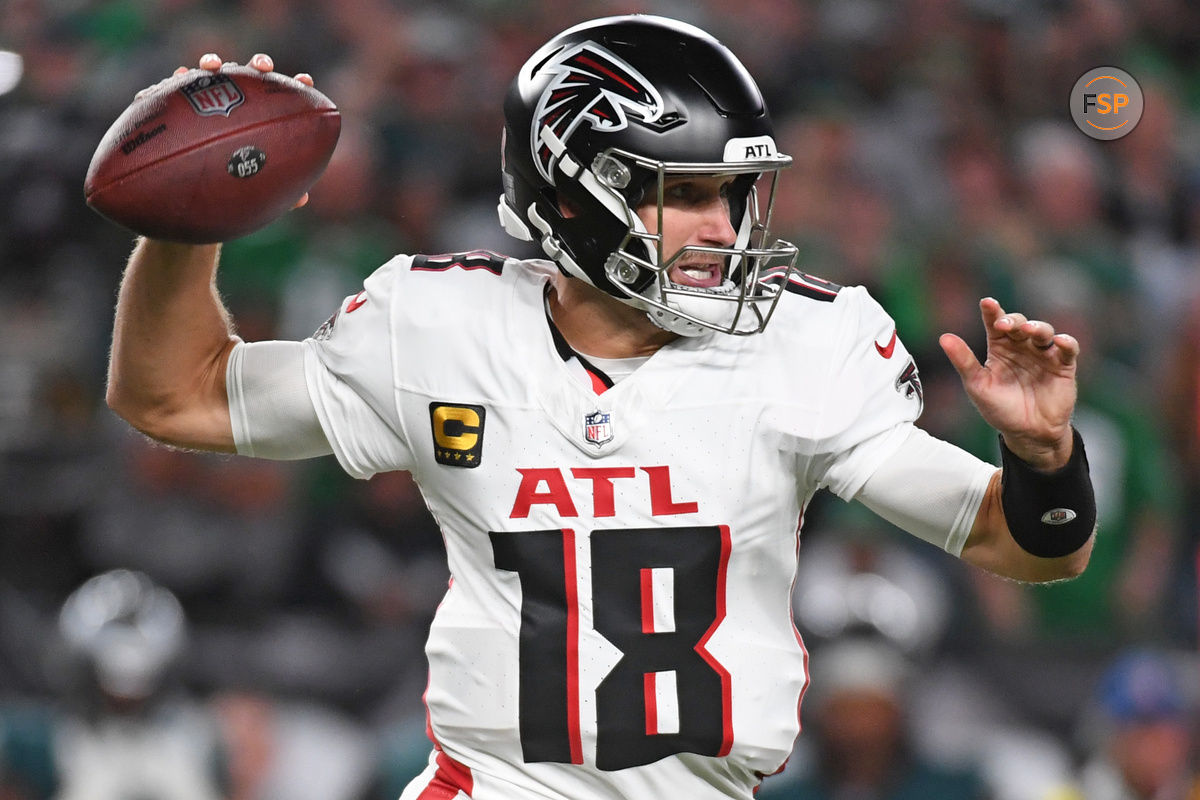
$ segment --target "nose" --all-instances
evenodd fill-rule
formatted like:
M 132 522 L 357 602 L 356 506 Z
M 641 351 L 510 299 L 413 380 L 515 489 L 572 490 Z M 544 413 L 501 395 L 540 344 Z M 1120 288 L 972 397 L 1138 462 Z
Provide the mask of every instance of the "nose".
M 700 236 L 706 245 L 727 247 L 733 245 L 736 239 L 736 232 L 731 217 L 728 201 L 724 197 L 720 197 L 707 204 L 703 210 L 703 221 L 699 231 Z

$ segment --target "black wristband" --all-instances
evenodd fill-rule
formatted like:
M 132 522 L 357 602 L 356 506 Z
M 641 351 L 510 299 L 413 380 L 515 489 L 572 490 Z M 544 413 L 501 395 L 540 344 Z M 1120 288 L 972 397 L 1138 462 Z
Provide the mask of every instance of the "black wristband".
M 1096 525 L 1096 505 L 1087 459 L 1082 440 L 1078 432 L 1073 430 L 1073 448 L 1069 463 L 1051 473 L 1039 472 L 1011 452 L 1001 436 L 1002 476 L 1001 503 L 1007 524 L 1013 538 L 1021 548 L 1035 556 L 1049 558 L 1066 556 L 1081 548 L 1090 538 Z

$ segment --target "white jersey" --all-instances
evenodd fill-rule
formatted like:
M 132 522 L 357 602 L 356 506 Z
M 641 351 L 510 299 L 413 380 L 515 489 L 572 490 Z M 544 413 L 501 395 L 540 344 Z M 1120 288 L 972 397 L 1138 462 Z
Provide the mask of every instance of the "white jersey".
M 192 708 L 172 708 L 140 720 L 105 717 L 90 723 L 73 719 L 64 721 L 56 732 L 54 745 L 59 784 L 54 800 L 120 800 L 139 797 L 162 798 L 166 800 L 218 800 L 225 795 L 213 770 L 218 747 L 217 732 L 213 720 Z
M 543 306 L 552 264 L 477 253 L 440 257 L 398 257 L 379 270 L 305 346 L 305 373 L 320 422 L 342 466 L 357 478 L 395 469 L 411 470 L 443 532 L 452 581 L 429 632 L 427 705 L 436 758 L 404 798 L 468 796 L 474 798 L 748 798 L 762 777 L 781 768 L 800 730 L 799 705 L 808 680 L 807 655 L 790 613 L 802 510 L 819 487 L 850 500 L 910 431 L 921 407 L 921 382 L 891 320 L 865 291 L 796 276 L 765 333 L 746 337 L 716 335 L 675 340 L 613 388 L 582 383 L 557 346 Z

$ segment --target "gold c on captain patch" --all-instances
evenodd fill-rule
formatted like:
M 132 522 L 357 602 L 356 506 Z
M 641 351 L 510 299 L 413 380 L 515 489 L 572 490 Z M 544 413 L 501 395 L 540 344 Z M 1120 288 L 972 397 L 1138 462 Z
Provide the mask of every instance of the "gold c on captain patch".
M 442 465 L 470 468 L 477 467 L 481 461 L 484 429 L 485 407 L 478 405 L 456 404 L 433 402 L 429 405 L 435 460 Z

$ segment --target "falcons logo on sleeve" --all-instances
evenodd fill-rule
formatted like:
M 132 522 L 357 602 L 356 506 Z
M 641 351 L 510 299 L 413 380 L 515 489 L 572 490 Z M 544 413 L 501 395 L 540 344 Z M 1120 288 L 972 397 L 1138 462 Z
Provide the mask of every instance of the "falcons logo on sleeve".
M 894 386 L 905 398 L 911 399 L 915 397 L 918 403 L 919 409 L 923 409 L 923 385 L 914 359 L 910 358 L 901 374 L 896 378 Z
M 551 58 L 541 69 L 552 72 L 554 76 L 543 91 L 535 110 L 531 142 L 536 164 L 543 177 L 553 183 L 551 172 L 554 155 L 544 140 L 543 132 L 547 127 L 565 144 L 582 123 L 604 132 L 615 132 L 627 127 L 630 114 L 647 123 L 657 121 L 664 113 L 664 103 L 658 90 L 634 68 L 603 47 L 593 42 L 584 42 Z

